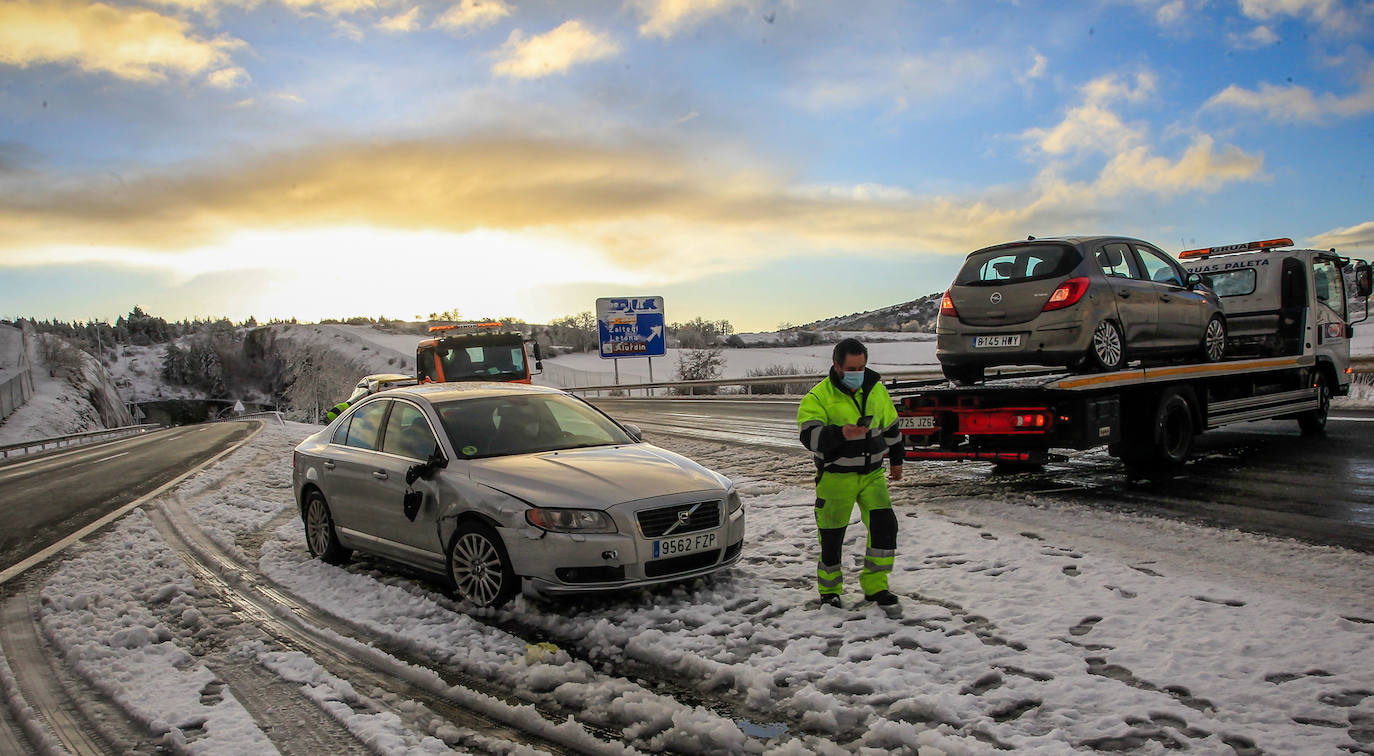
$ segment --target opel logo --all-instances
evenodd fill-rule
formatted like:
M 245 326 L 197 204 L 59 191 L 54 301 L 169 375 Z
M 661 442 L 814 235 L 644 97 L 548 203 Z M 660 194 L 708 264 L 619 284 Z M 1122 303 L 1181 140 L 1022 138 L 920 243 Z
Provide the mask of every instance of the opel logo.
M 1003 298 L 1001 292 L 993 292 L 990 297 L 991 304 L 1000 304 Z

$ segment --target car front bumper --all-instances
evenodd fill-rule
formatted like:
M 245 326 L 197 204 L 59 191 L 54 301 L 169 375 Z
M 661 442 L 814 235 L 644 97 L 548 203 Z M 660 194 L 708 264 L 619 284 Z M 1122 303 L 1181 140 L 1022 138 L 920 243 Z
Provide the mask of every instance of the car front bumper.
M 738 561 L 742 552 L 745 524 L 744 512 L 743 508 L 727 514 L 719 525 L 673 537 L 694 540 L 699 536 L 713 535 L 711 544 L 677 555 L 653 559 L 653 544 L 660 539 L 646 537 L 623 526 L 624 519 L 616 517 L 621 532 L 610 534 L 576 534 L 541 532 L 535 537 L 529 528 L 498 529 L 510 557 L 513 569 L 533 591 L 543 594 L 561 594 L 626 589 L 682 580 L 710 574 L 729 567 Z

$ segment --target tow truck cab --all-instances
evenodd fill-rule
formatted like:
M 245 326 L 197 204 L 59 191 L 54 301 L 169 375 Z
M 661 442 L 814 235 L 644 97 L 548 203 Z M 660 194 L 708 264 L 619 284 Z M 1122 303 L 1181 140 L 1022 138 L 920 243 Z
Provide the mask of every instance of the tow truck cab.
M 499 321 L 464 325 L 431 326 L 428 330 L 438 336 L 421 341 L 417 346 L 417 377 L 420 383 L 436 383 L 477 381 L 531 383 L 532 376 L 542 371 L 542 358 L 538 344 L 525 338 L 519 331 L 505 330 Z
M 1335 394 L 1348 395 L 1351 376 L 1346 372 L 1350 356 L 1349 342 L 1355 324 L 1368 319 L 1370 264 L 1339 256 L 1334 250 L 1292 249 L 1293 241 L 1285 238 L 1185 251 L 1178 256 L 1187 272 L 1199 274 L 1220 297 L 1228 328 L 1228 356 L 1314 355 L 1318 364 L 1330 368 Z
M 1369 263 L 1339 256 L 1334 250 L 1289 249 L 1292 240 L 1277 239 L 1184 252 L 1179 256 L 1187 271 L 1207 277 L 1220 297 L 1228 328 L 1228 349 L 1223 361 L 1211 363 L 1143 363 L 1114 372 L 1078 376 L 1052 370 L 997 375 L 976 386 L 954 386 L 938 380 L 890 385 L 910 459 L 950 459 L 1038 465 L 1055 457 L 1051 450 L 1083 450 L 1103 446 L 1136 471 L 1160 471 L 1179 465 L 1190 456 L 1195 435 L 1230 423 L 1294 418 L 1305 433 L 1323 430 L 1332 396 L 1350 392 L 1350 340 L 1354 325 L 1367 319 L 1372 282 Z

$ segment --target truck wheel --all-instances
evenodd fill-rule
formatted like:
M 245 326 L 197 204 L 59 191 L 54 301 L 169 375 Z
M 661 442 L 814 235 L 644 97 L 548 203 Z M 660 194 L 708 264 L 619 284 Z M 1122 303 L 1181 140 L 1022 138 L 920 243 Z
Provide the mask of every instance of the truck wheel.
M 479 522 L 469 522 L 460 526 L 449 550 L 449 576 L 452 588 L 458 599 L 469 601 L 480 607 L 500 607 L 520 592 L 521 578 L 514 573 L 509 557 L 499 535 L 491 527 Z
M 1319 394 L 1319 408 L 1298 415 L 1298 422 L 1302 431 L 1307 434 L 1323 433 L 1326 425 L 1331 402 L 1332 392 L 1326 372 L 1318 370 L 1314 377 L 1313 384 Z
M 1189 458 L 1194 445 L 1196 430 L 1191 404 L 1185 395 L 1176 390 L 1170 390 L 1162 394 L 1152 416 L 1148 416 L 1149 424 L 1137 429 L 1143 432 L 1139 441 L 1124 444 L 1119 447 L 1119 455 L 1130 471 L 1147 474 L 1167 472 L 1183 464 Z
M 985 369 L 981 366 L 964 366 L 942 365 L 942 371 L 946 379 L 958 385 L 970 385 L 984 379 Z
M 1227 339 L 1227 329 L 1224 321 L 1219 315 L 1214 315 L 1209 322 L 1205 330 L 1200 350 L 1200 358 L 1202 362 L 1217 362 L 1221 360 L 1225 351 Z
M 1124 368 L 1126 361 L 1125 341 L 1120 327 L 1113 320 L 1104 320 L 1097 325 L 1093 332 L 1092 340 L 1087 353 L 1087 364 L 1094 369 L 1106 372 L 1113 372 Z

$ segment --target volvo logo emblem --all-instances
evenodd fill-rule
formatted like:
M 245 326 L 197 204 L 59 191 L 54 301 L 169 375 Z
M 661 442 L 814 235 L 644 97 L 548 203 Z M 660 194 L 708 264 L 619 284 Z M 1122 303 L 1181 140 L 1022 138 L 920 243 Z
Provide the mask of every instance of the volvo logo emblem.
M 991 304 L 1000 304 L 1003 298 L 1001 292 L 993 292 L 990 297 Z
M 688 510 L 682 510 L 677 513 L 677 519 L 679 523 L 686 525 L 690 520 L 692 512 Z

